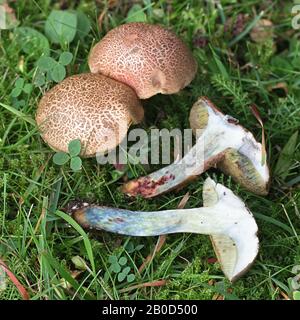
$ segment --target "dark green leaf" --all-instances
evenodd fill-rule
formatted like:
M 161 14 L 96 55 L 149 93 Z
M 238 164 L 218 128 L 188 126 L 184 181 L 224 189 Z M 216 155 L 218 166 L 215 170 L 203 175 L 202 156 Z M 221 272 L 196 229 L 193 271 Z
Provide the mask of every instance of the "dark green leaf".
M 77 256 L 72 257 L 71 261 L 72 261 L 76 268 L 76 269 L 83 270 L 87 270 L 87 265 L 84 259 L 77 255 Z
M 300 300 L 300 291 L 294 291 L 293 294 L 293 299 L 296 300 Z
M 288 141 L 284 147 L 281 152 L 275 168 L 274 173 L 279 176 L 283 179 L 285 179 L 288 174 L 289 171 L 293 160 L 293 154 L 294 154 L 297 143 L 298 137 L 298 131 L 296 131 L 289 139 Z
M 16 41 L 25 53 L 28 54 L 32 55 L 35 57 L 39 57 L 43 55 L 49 55 L 50 51 L 48 39 L 41 33 L 36 30 L 29 27 L 18 27 L 20 28 L 16 28 L 15 33 L 16 37 Z
M 47 71 L 45 77 L 46 81 L 49 82 L 47 81 L 52 81 L 52 79 L 51 72 L 49 71 Z
M 23 88 L 24 84 L 24 79 L 22 78 L 18 78 L 15 83 L 15 87 L 18 88 Z
M 58 63 L 57 63 L 55 67 L 49 71 L 51 72 L 50 73 L 52 80 L 58 83 L 62 81 L 65 77 L 66 76 L 66 72 L 65 67 Z
M 32 84 L 28 83 L 23 87 L 23 91 L 27 94 L 30 94 L 33 88 Z
M 70 52 L 62 52 L 59 58 L 59 63 L 65 66 L 71 63 L 71 62 L 73 58 L 73 54 Z
M 222 62 L 219 57 L 213 49 L 211 48 L 212 53 L 213 55 L 214 61 L 220 74 L 222 75 L 224 79 L 229 79 L 229 76 L 227 71 L 226 68 Z
M 112 271 L 116 273 L 119 273 L 121 270 L 121 268 L 119 264 L 117 263 L 113 264 L 111 266 Z
M 70 158 L 68 154 L 63 152 L 57 152 L 53 157 L 53 162 L 58 165 L 63 165 L 68 162 L 68 161 Z
M 47 56 L 43 56 L 39 58 L 37 62 L 37 65 L 41 71 L 48 71 L 53 69 L 57 64 L 57 62 L 52 58 Z
M 137 245 L 135 249 L 135 251 L 137 251 L 141 250 L 144 246 L 145 245 Z
M 91 28 L 91 24 L 89 19 L 82 11 L 78 11 L 76 12 L 77 16 L 77 32 L 76 37 L 83 39 L 89 32 Z
M 126 265 L 127 261 L 127 258 L 125 257 L 121 257 L 119 260 L 119 264 L 122 266 Z
M 81 169 L 82 165 L 82 160 L 77 156 L 73 158 L 71 158 L 70 166 L 73 171 L 79 171 Z
M 143 8 L 138 4 L 134 4 L 129 11 L 127 15 L 126 22 L 147 22 L 147 18 L 144 12 L 143 13 Z
M 133 274 L 129 274 L 127 277 L 127 282 L 133 282 L 135 279 L 135 275 Z
M 46 21 L 45 26 L 45 32 L 48 38 L 54 43 L 66 43 L 64 42 L 70 43 L 74 38 L 76 34 L 77 28 L 77 14 L 67 11 L 57 10 L 53 10 L 50 14 Z
M 125 275 L 122 271 L 122 273 L 119 273 L 117 279 L 118 277 L 118 281 L 120 282 L 124 281 L 125 277 L 126 279 L 126 273 Z
M 44 85 L 46 81 L 45 76 L 40 70 L 40 72 L 38 71 L 35 76 L 34 79 L 34 85 L 38 87 L 40 87 Z
M 126 275 L 128 275 L 130 271 L 130 267 L 128 266 L 129 267 L 125 267 L 122 272 L 123 273 Z
M 112 255 L 114 256 L 109 256 L 108 260 L 111 264 L 115 264 L 118 263 L 118 259 L 117 256 Z
M 22 86 L 21 88 L 19 87 L 15 87 L 12 91 L 10 95 L 15 98 L 19 96 L 20 95 L 22 91 Z
M 122 177 L 125 173 L 121 171 L 117 170 L 113 170 L 112 172 L 111 170 L 111 175 L 113 180 L 117 180 Z
M 127 247 L 126 245 L 126 250 L 129 254 L 130 253 L 134 252 L 134 246 L 132 242 L 128 242 Z
M 128 178 L 130 179 L 134 178 L 134 173 L 132 171 L 128 171 L 127 174 Z
M 24 107 L 25 105 L 25 100 L 21 99 L 23 100 L 19 100 L 18 103 L 18 108 Z
M 76 140 L 73 140 L 69 143 L 68 148 L 69 153 L 71 157 L 74 157 L 79 155 L 81 150 L 81 143 L 79 139 L 74 139 Z
M 25 106 L 25 101 L 24 99 L 20 100 L 19 100 L 16 98 L 11 99 L 13 100 L 12 102 L 13 108 L 14 106 L 17 110 L 18 109 Z

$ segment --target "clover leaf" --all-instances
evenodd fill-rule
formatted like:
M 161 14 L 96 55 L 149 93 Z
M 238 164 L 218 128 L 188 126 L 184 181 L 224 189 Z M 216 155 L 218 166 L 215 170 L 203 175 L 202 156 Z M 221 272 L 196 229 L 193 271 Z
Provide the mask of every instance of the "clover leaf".
M 54 154 L 53 158 L 53 162 L 58 165 L 61 166 L 65 165 L 68 162 L 70 162 L 70 166 L 71 170 L 75 172 L 80 170 L 82 166 L 82 161 L 80 157 L 79 156 L 81 149 L 81 143 L 79 139 L 74 139 L 76 140 L 72 140 L 68 145 L 68 148 L 69 154 L 64 152 L 58 152 Z

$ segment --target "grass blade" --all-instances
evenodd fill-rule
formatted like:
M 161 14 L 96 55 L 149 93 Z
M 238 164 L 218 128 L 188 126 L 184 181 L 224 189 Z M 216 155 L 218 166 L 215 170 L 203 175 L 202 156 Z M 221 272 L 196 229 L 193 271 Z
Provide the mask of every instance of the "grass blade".
M 31 124 L 34 126 L 36 126 L 36 124 L 35 120 L 31 117 L 16 109 L 8 105 L 4 104 L 0 102 L 0 106 L 1 106 L 18 117 Z
M 55 270 L 59 273 L 61 277 L 65 279 L 72 287 L 78 291 L 83 295 L 89 299 L 95 299 L 90 295 L 88 294 L 83 287 L 79 285 L 79 284 L 63 266 L 53 257 L 49 254 L 45 253 L 43 253 L 44 258 L 46 258 L 48 262 L 52 267 Z M 81 291 L 83 291 L 84 289 L 84 292 Z
M 259 15 L 255 17 L 251 23 L 247 26 L 243 32 L 242 32 L 235 38 L 231 41 L 229 42 L 228 47 L 232 47 L 234 45 L 247 35 L 253 28 L 262 17 L 264 15 L 264 11 L 261 11 Z
M 274 174 L 278 175 L 279 176 L 284 180 L 287 176 L 293 160 L 292 158 L 296 148 L 298 137 L 298 131 L 296 131 L 289 139 L 285 146 L 283 148 L 281 152 L 275 167 Z
M 90 262 L 93 273 L 94 276 L 96 273 L 94 258 L 91 244 L 89 239 L 87 235 L 80 225 L 73 219 L 68 215 L 65 213 L 61 211 L 56 211 L 56 213 L 54 213 L 63 219 L 67 222 L 82 236 L 84 243 L 85 248 Z

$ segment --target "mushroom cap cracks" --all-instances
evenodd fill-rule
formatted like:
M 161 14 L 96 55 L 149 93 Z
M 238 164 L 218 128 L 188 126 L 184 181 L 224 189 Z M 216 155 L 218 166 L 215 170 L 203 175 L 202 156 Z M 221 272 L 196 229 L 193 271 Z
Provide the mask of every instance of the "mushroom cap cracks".
M 188 47 L 172 32 L 158 25 L 154 25 L 145 23 L 128 23 L 113 29 L 99 42 L 95 45 L 90 54 L 89 59 L 89 66 L 92 73 L 100 73 L 131 86 L 136 92 L 140 99 L 144 99 L 148 98 L 158 93 L 169 94 L 176 93 L 189 84 L 195 76 L 197 69 L 197 63 Z
M 43 96 L 38 106 L 36 117 L 36 121 L 41 131 L 42 137 L 47 144 L 55 150 L 59 151 L 68 152 L 68 146 L 69 142 L 75 139 L 80 139 L 82 146 L 82 150 L 81 155 L 87 157 L 96 155 L 96 153 L 104 153 L 113 149 L 121 142 L 126 135 L 129 126 L 132 122 L 137 123 L 143 119 L 144 112 L 141 104 L 134 91 L 129 87 L 124 84 L 99 74 L 82 74 L 69 77 L 54 87 Z

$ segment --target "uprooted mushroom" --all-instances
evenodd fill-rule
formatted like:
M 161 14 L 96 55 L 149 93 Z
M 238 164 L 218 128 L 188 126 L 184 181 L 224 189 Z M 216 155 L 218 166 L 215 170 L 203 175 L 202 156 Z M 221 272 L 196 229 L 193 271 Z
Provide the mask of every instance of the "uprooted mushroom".
M 210 235 L 216 245 L 223 248 L 221 251 L 215 250 L 223 271 L 226 276 L 230 281 L 234 281 L 244 273 L 250 267 L 258 253 L 259 243 L 257 235 L 258 228 L 253 215 L 241 200 L 231 190 L 220 184 L 216 184 L 212 179 L 207 178 L 204 184 L 203 193 L 204 207 L 188 209 L 181 209 L 149 212 L 133 211 L 94 205 L 83 203 L 69 206 L 68 211 L 78 223 L 82 225 L 84 228 L 102 230 L 124 235 L 137 236 L 152 236 L 175 233 L 194 233 Z
M 264 157 L 264 151 L 262 145 L 256 141 L 252 134 L 244 128 L 232 117 L 224 114 L 220 111 L 205 97 L 201 97 L 193 106 L 190 113 L 190 124 L 195 133 L 197 133 L 197 140 L 195 144 L 182 159 L 146 176 L 130 181 L 121 188 L 123 192 L 130 196 L 136 196 L 140 195 L 146 198 L 151 198 L 179 187 L 196 178 L 206 170 L 215 165 L 228 174 L 236 181 L 246 189 L 254 193 L 264 195 L 268 193 L 269 177 L 269 171 L 268 166 Z

